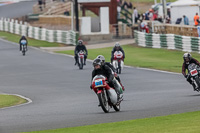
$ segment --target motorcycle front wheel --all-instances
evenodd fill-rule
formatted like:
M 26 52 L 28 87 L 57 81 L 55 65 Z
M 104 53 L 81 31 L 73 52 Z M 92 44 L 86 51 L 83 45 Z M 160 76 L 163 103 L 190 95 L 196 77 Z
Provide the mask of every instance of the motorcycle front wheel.
M 81 57 L 79 64 L 79 69 L 83 69 L 83 59 Z
M 106 93 L 103 92 L 101 93 L 96 94 L 98 95 L 99 102 L 102 109 L 105 113 L 108 113 L 110 109 L 110 107 L 108 103 L 108 99 Z

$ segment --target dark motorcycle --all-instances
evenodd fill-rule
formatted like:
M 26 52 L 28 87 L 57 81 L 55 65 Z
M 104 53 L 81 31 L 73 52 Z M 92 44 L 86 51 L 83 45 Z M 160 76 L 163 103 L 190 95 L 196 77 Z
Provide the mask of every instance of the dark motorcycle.
M 200 91 L 200 77 L 199 79 L 200 71 L 200 67 L 197 65 L 193 63 L 191 63 L 188 67 L 188 77 L 186 78 L 191 78 L 192 82 L 194 82 L 194 83 L 196 87 L 196 89 L 194 90 L 199 91 Z
M 111 88 L 107 83 L 107 78 L 102 75 L 96 75 L 93 79 L 92 83 L 92 87 L 93 89 L 96 93 L 98 97 L 99 103 L 102 109 L 105 113 L 108 113 L 110 109 L 111 108 L 113 107 L 115 111 L 120 111 L 120 104 L 122 100 L 123 99 L 119 99 L 118 95 L 114 88 Z
M 21 48 L 22 54 L 24 57 L 27 50 L 27 44 L 26 40 L 22 40 L 21 43 Z

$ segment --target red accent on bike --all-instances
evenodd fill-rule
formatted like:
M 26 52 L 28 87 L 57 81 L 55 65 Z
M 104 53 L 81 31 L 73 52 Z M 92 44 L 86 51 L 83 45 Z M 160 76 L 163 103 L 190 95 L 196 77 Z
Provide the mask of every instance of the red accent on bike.
M 197 70 L 193 70 L 195 71 L 191 71 L 192 76 L 193 75 L 197 73 Z

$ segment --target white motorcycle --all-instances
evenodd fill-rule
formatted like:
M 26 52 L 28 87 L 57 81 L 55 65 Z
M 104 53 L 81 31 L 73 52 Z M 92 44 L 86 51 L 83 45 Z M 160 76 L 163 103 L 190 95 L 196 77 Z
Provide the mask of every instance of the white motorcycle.
M 196 87 L 196 91 L 198 91 L 199 93 L 200 89 L 200 80 L 199 76 L 200 72 L 200 67 L 193 63 L 191 63 L 188 67 L 188 72 L 189 70 L 188 74 L 188 78 L 192 78 L 191 79 L 194 83 Z
M 83 69 L 84 61 L 85 55 L 84 51 L 81 50 L 78 54 L 78 65 L 79 69 Z
M 121 74 L 121 70 L 122 70 L 124 65 L 123 58 L 124 60 L 123 53 L 120 51 L 115 51 L 113 61 L 112 63 L 114 67 L 115 68 L 117 73 L 120 74 Z

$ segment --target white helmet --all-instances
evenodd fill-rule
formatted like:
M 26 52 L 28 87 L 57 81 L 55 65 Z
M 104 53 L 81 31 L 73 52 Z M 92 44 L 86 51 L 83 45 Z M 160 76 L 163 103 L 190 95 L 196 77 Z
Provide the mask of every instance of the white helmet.
M 185 60 L 187 58 L 190 60 L 192 56 L 190 53 L 184 53 L 183 58 Z
M 120 47 L 120 46 L 119 42 L 116 42 L 115 45 L 115 47 Z
M 105 62 L 105 57 L 102 55 L 98 55 L 97 58 L 98 58 L 102 61 Z

